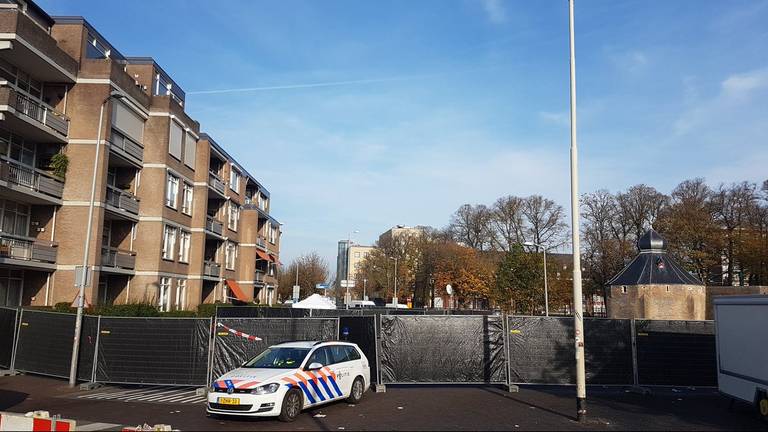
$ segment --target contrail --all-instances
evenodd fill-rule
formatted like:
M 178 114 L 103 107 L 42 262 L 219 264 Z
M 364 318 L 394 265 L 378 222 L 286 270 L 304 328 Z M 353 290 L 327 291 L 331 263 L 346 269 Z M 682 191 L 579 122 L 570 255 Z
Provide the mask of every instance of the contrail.
M 204 90 L 187 92 L 186 94 L 215 94 L 264 91 L 307 88 L 339 86 L 345 85 L 364 84 L 385 82 L 411 80 L 428 78 L 436 76 L 435 74 L 432 75 L 410 76 L 370 79 L 366 79 L 342 81 L 323 82 L 299 84 L 240 88 L 212 90 Z

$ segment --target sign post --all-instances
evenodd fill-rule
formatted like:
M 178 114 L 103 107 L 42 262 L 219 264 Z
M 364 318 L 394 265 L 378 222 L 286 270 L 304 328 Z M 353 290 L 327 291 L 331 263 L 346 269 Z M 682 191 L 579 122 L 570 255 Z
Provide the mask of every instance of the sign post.
M 293 288 L 293 294 L 292 298 L 293 302 L 294 303 L 298 302 L 300 297 L 300 286 L 298 285 L 294 285 Z

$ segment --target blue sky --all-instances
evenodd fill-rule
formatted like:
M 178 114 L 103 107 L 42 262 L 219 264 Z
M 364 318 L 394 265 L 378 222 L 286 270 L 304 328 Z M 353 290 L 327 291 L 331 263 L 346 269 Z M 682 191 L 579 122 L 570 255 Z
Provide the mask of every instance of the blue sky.
M 432 0 L 371 2 L 349 1 L 151 1 L 38 0 L 51 15 L 83 15 L 125 55 L 152 56 L 187 92 L 187 109 L 194 118 L 272 191 L 272 212 L 284 225 L 282 262 L 315 249 L 335 265 L 335 243 L 356 229 L 355 241 L 369 243 L 394 224 L 445 226 L 453 210 L 463 203 L 490 203 L 501 195 L 543 194 L 568 207 L 568 25 L 566 0 Z M 582 193 L 605 187 L 613 192 L 641 182 L 667 192 L 685 178 L 704 177 L 711 183 L 768 179 L 768 0 L 707 0 L 645 1 L 580 0 L 576 6 L 576 20 L 579 132 Z M 262 88 L 271 89 L 214 92 L 210 91 Z

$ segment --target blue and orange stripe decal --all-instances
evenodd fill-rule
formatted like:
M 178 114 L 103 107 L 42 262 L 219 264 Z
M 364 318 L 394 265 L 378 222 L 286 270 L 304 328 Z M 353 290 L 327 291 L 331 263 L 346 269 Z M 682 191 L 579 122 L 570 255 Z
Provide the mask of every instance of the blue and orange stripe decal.
M 337 393 L 339 397 L 343 397 L 343 394 L 338 386 L 336 382 L 336 374 L 328 368 L 326 367 L 323 369 L 326 374 L 328 374 L 329 378 L 331 382 L 332 386 Z

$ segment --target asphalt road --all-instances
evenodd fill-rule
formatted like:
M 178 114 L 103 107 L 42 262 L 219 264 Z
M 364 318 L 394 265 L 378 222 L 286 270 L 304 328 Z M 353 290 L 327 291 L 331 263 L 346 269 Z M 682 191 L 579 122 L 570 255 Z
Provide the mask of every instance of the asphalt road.
M 522 387 L 519 393 L 509 393 L 499 388 L 467 386 L 426 386 L 388 387 L 386 393 L 367 393 L 362 402 L 355 406 L 340 402 L 303 413 L 294 423 L 286 424 L 275 420 L 249 419 L 215 419 L 206 417 L 203 403 L 185 398 L 185 403 L 174 403 L 172 396 L 101 399 L 96 393 L 143 390 L 134 388 L 82 391 L 69 389 L 63 380 L 31 376 L 0 377 L 0 411 L 22 412 L 44 410 L 86 423 L 99 423 L 91 426 L 128 425 L 165 423 L 182 430 L 495 430 L 768 430 L 768 424 L 757 418 L 749 406 L 739 403 L 729 410 L 729 402 L 711 389 L 655 389 L 650 397 L 628 392 L 623 388 L 588 387 L 588 421 L 579 424 L 572 418 L 575 412 L 574 389 L 566 387 Z M 179 389 L 180 398 L 184 398 L 183 389 Z

